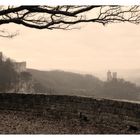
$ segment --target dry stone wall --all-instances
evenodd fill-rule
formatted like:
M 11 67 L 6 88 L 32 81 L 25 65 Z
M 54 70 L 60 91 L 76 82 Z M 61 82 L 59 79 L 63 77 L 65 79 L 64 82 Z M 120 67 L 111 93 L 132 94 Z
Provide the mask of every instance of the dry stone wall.
M 51 119 L 58 120 L 73 120 L 78 121 L 81 123 L 91 124 L 95 126 L 101 126 L 101 128 L 105 127 L 107 132 L 111 131 L 119 133 L 127 130 L 127 132 L 131 131 L 133 132 L 140 133 L 140 104 L 127 102 L 118 101 L 103 99 L 97 99 L 82 97 L 71 96 L 55 95 L 46 95 L 24 94 L 15 94 L 17 93 L 8 94 L 2 93 L 4 94 L 0 94 L 0 110 L 6 110 L 22 112 L 32 113 L 32 115 Z

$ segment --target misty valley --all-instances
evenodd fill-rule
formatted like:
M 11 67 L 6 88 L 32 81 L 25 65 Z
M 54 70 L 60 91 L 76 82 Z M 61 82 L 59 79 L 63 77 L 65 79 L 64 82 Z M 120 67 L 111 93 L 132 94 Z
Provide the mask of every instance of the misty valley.
M 106 74 L 106 79 L 104 82 L 97 77 L 89 74 L 80 74 L 76 73 L 57 70 L 49 71 L 43 71 L 34 69 L 30 69 L 26 68 L 26 62 L 17 62 L 2 55 L 4 54 L 0 52 L 0 119 L 0 133 L 3 134 L 72 134 L 136 134 L 140 134 L 140 118 L 139 120 L 140 112 L 140 87 L 132 82 L 122 79 L 117 77 L 117 72 L 113 72 L 109 71 Z
M 100 80 L 98 77 L 88 74 L 82 74 L 76 73 L 57 70 L 48 71 L 44 71 L 26 68 L 26 62 L 16 62 L 9 58 L 4 58 L 2 53 L 1 52 L 0 69 L 0 92 L 3 93 L 21 93 L 36 94 L 57 95 L 66 95 L 85 96 L 90 97 L 101 98 L 121 100 L 140 101 L 140 86 L 139 86 L 134 83 L 121 78 L 117 78 L 117 72 L 112 72 L 111 74 L 111 71 L 106 72 L 106 80 L 104 81 Z

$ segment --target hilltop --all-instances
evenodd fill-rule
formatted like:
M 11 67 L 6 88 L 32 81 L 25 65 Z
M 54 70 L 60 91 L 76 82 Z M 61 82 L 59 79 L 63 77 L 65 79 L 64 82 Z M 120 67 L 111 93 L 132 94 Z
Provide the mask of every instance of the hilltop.
M 28 73 L 29 71 L 33 77 L 33 79 L 39 83 L 38 89 L 39 87 L 40 91 L 49 93 L 50 94 L 63 94 L 68 95 L 66 94 L 73 95 L 79 95 L 77 94 L 84 95 L 92 95 L 103 85 L 103 81 L 102 81 L 98 78 L 92 75 L 86 74 L 84 75 L 76 73 L 63 71 L 58 70 L 48 71 L 43 71 L 32 69 L 28 69 Z
M 62 71 L 58 70 L 50 71 L 43 71 L 32 69 L 28 69 L 28 71 L 32 76 L 35 82 L 34 84 L 35 92 L 38 93 L 43 93 L 51 95 L 75 95 L 91 97 L 103 98 L 112 99 L 125 100 L 136 101 L 140 101 L 140 87 L 136 86 L 135 84 L 130 82 L 123 79 L 119 79 L 119 78 L 115 80 L 115 79 L 111 81 L 102 81 L 98 78 L 92 75 L 86 74 L 81 74 L 70 72 Z

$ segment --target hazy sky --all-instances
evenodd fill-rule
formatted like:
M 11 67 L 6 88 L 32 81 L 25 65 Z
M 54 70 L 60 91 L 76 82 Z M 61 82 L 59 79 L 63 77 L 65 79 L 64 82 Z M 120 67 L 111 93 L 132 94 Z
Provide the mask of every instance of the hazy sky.
M 57 69 L 81 72 L 95 73 L 98 71 L 106 71 L 109 69 L 113 70 L 122 69 L 140 69 L 140 25 L 136 25 L 125 23 L 121 24 L 110 24 L 106 26 L 99 24 L 90 24 L 82 25 L 82 28 L 79 30 L 73 30 L 69 31 L 57 30 L 49 31 L 51 30 L 43 30 L 31 29 L 21 26 L 23 25 L 18 25 L 10 24 L 6 26 L 1 26 L 1 29 L 6 28 L 10 31 L 14 31 L 19 30 L 21 34 L 12 39 L 0 38 L 0 42 L 1 50 L 6 56 L 13 58 L 17 61 L 27 61 L 27 67 L 32 68 L 44 70 Z

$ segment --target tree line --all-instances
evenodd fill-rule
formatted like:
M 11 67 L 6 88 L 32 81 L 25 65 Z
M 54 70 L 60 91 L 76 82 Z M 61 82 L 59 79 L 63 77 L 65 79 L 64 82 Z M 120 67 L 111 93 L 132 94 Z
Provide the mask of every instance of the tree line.
M 21 87 L 23 83 L 23 82 L 27 82 L 31 80 L 32 77 L 30 73 L 26 72 L 23 72 L 19 73 L 15 70 L 14 66 L 14 62 L 13 60 L 9 58 L 4 58 L 3 55 L 0 61 L 0 92 L 19 92 Z

